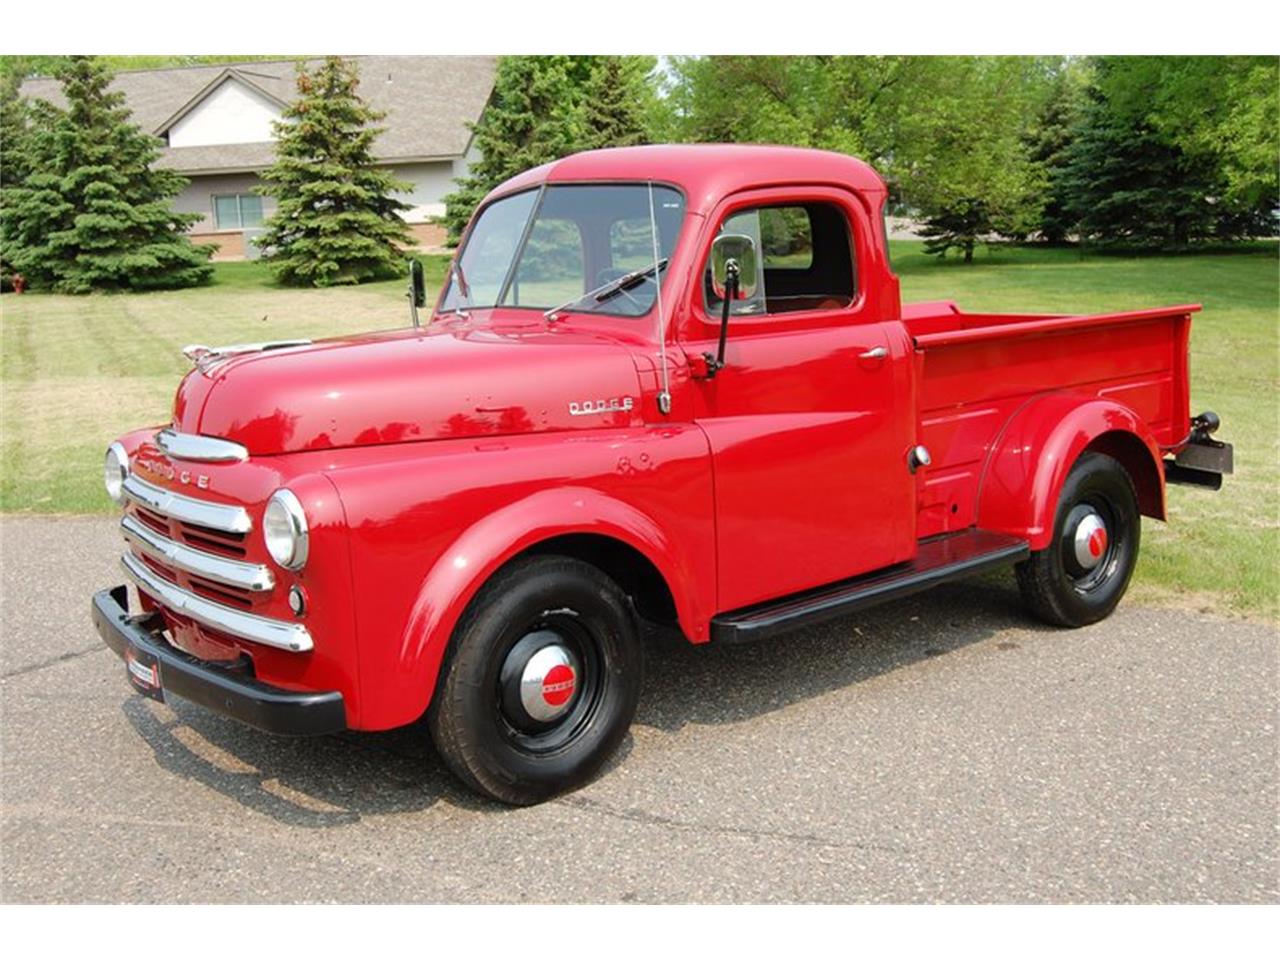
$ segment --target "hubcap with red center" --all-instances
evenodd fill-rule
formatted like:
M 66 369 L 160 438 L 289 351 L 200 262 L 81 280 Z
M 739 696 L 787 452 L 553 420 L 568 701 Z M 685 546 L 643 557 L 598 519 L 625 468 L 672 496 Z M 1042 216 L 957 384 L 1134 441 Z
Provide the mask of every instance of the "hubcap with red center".
M 1089 510 L 1078 522 L 1072 539 L 1075 559 L 1081 570 L 1091 570 L 1099 564 L 1107 553 L 1108 535 L 1105 523 L 1098 513 Z
M 562 643 L 552 641 L 540 647 L 527 658 L 519 672 L 519 703 L 524 715 L 538 724 L 552 723 L 568 713 L 573 705 L 578 690 L 580 666 L 574 654 Z M 513 650 L 512 656 L 525 656 L 525 651 Z M 553 638 L 553 633 L 546 631 Z

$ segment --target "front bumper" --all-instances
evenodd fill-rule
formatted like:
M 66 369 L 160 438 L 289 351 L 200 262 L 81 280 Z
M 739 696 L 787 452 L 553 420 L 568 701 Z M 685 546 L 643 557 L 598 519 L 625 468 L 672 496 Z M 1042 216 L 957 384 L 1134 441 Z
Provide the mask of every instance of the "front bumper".
M 157 664 L 163 690 L 267 732 L 288 735 L 323 735 L 347 730 L 343 696 L 337 691 L 298 693 L 268 685 L 244 672 L 207 663 L 176 649 L 163 638 L 158 613 L 137 618 L 128 613 L 127 588 L 123 585 L 94 594 L 91 607 L 94 625 L 104 642 L 118 655 Z

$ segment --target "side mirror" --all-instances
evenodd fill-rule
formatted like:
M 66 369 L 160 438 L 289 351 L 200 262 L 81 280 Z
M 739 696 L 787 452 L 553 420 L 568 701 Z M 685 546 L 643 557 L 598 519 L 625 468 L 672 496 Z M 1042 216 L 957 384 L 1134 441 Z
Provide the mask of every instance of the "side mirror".
M 738 234 L 722 234 L 714 239 L 710 259 L 712 278 L 712 287 L 717 299 L 725 299 L 731 273 L 737 271 L 734 299 L 751 299 L 755 294 L 757 282 L 757 254 L 755 242 L 750 236 Z
M 422 263 L 416 259 L 410 259 L 410 296 L 414 306 L 420 308 L 425 306 L 426 300 L 425 278 Z

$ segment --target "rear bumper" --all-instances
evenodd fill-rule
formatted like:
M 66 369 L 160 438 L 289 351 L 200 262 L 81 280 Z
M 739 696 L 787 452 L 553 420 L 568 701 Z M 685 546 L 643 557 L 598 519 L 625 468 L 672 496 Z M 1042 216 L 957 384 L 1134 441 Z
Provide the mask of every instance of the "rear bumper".
M 1191 485 L 1217 490 L 1221 488 L 1223 475 L 1233 473 L 1233 448 L 1231 444 L 1214 440 L 1207 435 L 1194 433 L 1189 443 L 1177 453 L 1177 458 L 1164 460 L 1165 479 L 1169 483 Z
M 161 633 L 158 617 L 130 617 L 125 585 L 94 594 L 91 607 L 95 627 L 107 646 L 124 659 L 129 651 L 144 661 L 157 663 L 163 690 L 267 732 L 288 735 L 323 735 L 347 730 L 343 696 L 337 691 L 305 693 L 284 690 L 262 682 L 245 673 L 196 659 L 170 645 Z

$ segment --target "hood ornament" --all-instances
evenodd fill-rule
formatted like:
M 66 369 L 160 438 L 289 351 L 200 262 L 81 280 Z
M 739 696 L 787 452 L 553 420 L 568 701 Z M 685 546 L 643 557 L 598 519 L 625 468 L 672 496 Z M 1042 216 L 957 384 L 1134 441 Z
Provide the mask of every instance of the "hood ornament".
M 211 347 L 201 344 L 191 344 L 183 347 L 181 353 L 190 361 L 198 366 L 202 371 L 206 371 L 216 362 L 236 356 L 285 348 L 309 345 L 313 342 L 309 339 L 289 339 L 253 343 L 235 344 L 216 347 Z

